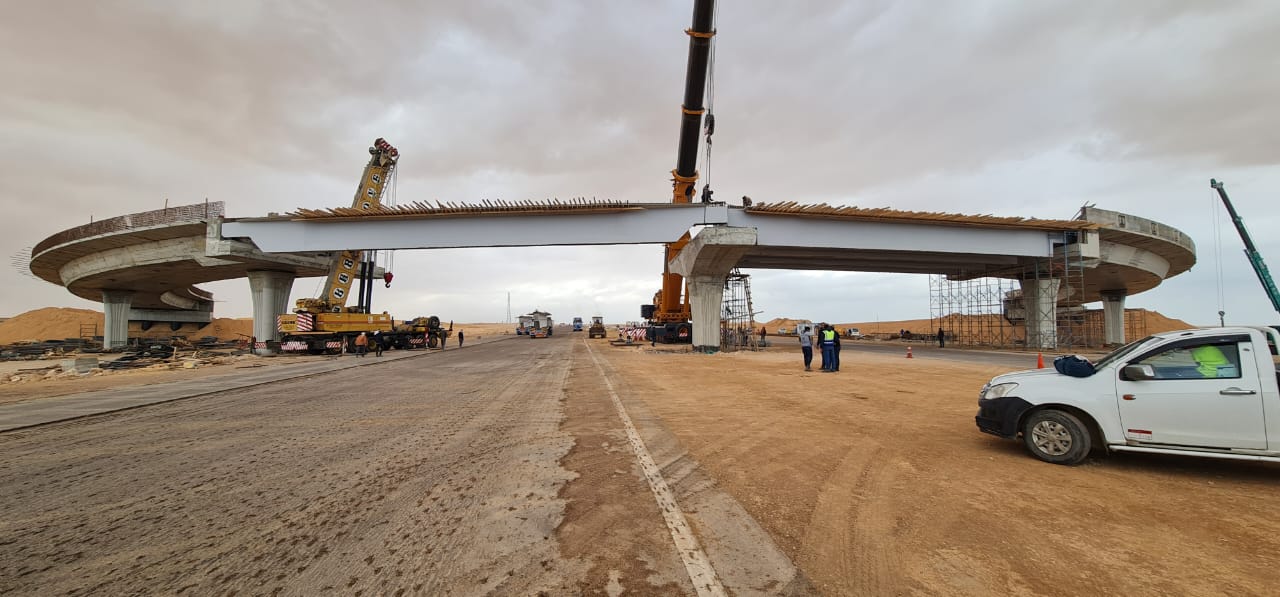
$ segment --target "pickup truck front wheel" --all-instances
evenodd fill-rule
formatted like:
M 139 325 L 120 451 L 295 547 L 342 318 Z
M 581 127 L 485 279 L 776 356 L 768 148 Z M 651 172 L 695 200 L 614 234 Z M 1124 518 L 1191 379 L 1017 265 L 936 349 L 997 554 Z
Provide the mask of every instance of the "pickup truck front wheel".
M 1091 439 L 1088 429 L 1078 418 L 1067 412 L 1049 409 L 1035 412 L 1028 417 L 1023 432 L 1025 445 L 1033 455 L 1044 461 L 1056 464 L 1072 465 L 1081 463 L 1090 453 Z

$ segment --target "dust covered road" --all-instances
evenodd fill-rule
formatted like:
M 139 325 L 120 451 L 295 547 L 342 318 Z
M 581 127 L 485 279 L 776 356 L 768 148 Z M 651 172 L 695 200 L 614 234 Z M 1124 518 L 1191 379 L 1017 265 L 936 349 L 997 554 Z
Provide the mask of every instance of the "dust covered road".
M 1280 576 L 1277 466 L 1265 464 L 1125 454 L 1068 468 L 1034 461 L 1019 445 L 982 435 L 973 426 L 977 390 L 986 379 L 1011 367 L 847 351 L 838 375 L 802 371 L 797 350 L 695 356 L 646 346 L 618 348 L 568 333 L 547 339 L 518 338 L 0 435 L 0 594 L 522 594 L 691 595 L 707 587 L 694 585 L 698 560 L 705 561 L 727 594 L 739 595 L 885 595 L 1272 594 Z M 697 549 L 675 549 L 675 527 L 690 532 Z M 653 470 L 675 503 L 658 508 Z M 652 466 L 640 466 L 634 444 L 642 444 Z
M 554 594 L 626 591 L 630 594 L 693 593 L 693 587 L 609 401 L 600 373 L 580 339 L 516 339 L 441 353 L 0 435 L 0 505 L 0 593 L 45 594 L 208 593 L 271 594 Z

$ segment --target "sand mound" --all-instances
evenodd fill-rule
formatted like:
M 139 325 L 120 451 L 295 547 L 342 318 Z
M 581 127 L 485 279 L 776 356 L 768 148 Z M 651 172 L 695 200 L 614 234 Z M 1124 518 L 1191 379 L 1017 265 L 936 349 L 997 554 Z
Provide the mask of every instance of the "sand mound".
M 0 344 L 7 344 L 24 341 L 35 341 L 51 339 L 79 338 L 81 331 L 81 325 L 93 326 L 98 335 L 103 328 L 103 313 L 85 309 L 63 308 L 42 308 L 23 313 L 0 323 Z
M 927 319 L 868 322 L 833 323 L 838 329 L 857 328 L 862 334 L 895 334 L 904 329 L 918 335 L 931 335 L 936 333 L 939 321 Z M 1014 337 L 1020 337 L 1023 326 L 1012 324 L 998 315 L 965 315 L 953 314 L 943 317 L 942 327 L 951 328 L 970 328 L 976 326 L 1003 329 Z M 1147 335 L 1197 327 L 1184 321 L 1168 317 L 1157 312 L 1144 309 L 1130 309 L 1128 317 L 1138 316 Z M 780 326 L 784 328 L 793 329 L 796 323 L 805 320 L 778 318 L 764 324 L 772 332 Z M 981 318 L 982 322 L 974 321 Z
M 810 321 L 805 319 L 776 318 L 759 325 L 767 329 L 769 333 L 774 333 L 780 328 L 790 330 L 794 330 L 799 323 L 810 323 Z

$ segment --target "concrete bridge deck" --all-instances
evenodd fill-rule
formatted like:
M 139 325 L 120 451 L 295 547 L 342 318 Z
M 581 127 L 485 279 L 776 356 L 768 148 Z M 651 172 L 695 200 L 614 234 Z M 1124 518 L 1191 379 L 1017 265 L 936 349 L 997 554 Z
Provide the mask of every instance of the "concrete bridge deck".
M 1104 307 L 1123 309 L 1123 297 L 1153 288 L 1166 278 L 1187 271 L 1195 262 L 1194 244 L 1181 232 L 1148 219 L 1089 207 L 1075 220 L 1048 220 L 779 203 L 742 207 L 723 204 L 640 204 L 580 201 L 564 203 L 413 204 L 368 212 L 348 209 L 309 210 L 258 218 L 223 219 L 221 202 L 125 216 L 57 233 L 33 249 L 31 270 L 44 280 L 63 285 L 82 298 L 103 301 L 107 311 L 124 301 L 132 319 L 211 310 L 212 297 L 194 284 L 249 276 L 255 295 L 255 332 L 260 339 L 273 336 L 275 315 L 283 313 L 293 278 L 325 275 L 333 252 L 349 249 L 412 249 L 578 245 L 664 244 L 692 231 L 695 240 L 671 266 L 710 299 L 731 267 L 944 274 L 954 279 L 986 277 L 1023 278 L 1027 270 L 1072 250 L 1084 262 L 1084 286 L 1069 299 L 1076 304 L 1104 301 Z M 1058 302 L 1057 290 L 1046 287 L 1033 300 Z M 712 332 L 695 330 L 695 340 Z

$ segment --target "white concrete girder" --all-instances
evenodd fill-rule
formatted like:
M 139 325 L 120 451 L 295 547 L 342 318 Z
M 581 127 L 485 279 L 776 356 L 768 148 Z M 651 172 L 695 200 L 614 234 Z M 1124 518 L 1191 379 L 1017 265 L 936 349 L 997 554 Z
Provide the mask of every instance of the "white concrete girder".
M 761 250 L 771 247 L 803 247 L 811 249 L 832 249 L 870 251 L 904 254 L 928 253 L 1044 257 L 1052 256 L 1053 242 L 1062 243 L 1065 237 L 1064 233 L 1027 229 L 1003 229 L 921 223 L 917 224 L 813 218 L 792 218 L 730 210 L 728 226 L 754 228 L 759 231 L 757 244 Z
M 588 245 L 659 244 L 676 241 L 695 224 L 725 224 L 728 210 L 726 205 L 689 204 L 597 213 L 550 212 L 519 215 L 480 215 L 409 219 L 378 219 L 293 221 L 276 219 L 227 221 L 222 223 L 222 235 L 227 238 L 250 238 L 260 250 L 274 253 L 382 249 L 408 249 Z
M 295 276 L 289 272 L 258 270 L 248 272 L 248 276 L 252 298 L 254 339 L 258 342 L 279 342 L 280 336 L 277 325 L 278 316 L 287 312 L 290 293 Z M 278 349 L 278 345 L 259 348 L 255 345 L 253 349 L 256 354 L 269 354 Z

